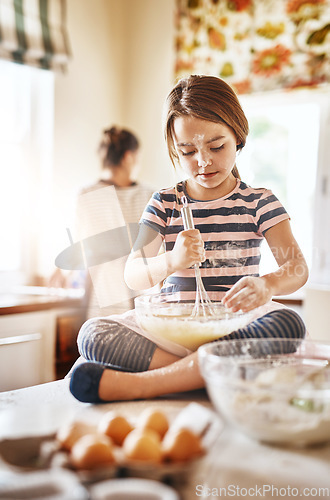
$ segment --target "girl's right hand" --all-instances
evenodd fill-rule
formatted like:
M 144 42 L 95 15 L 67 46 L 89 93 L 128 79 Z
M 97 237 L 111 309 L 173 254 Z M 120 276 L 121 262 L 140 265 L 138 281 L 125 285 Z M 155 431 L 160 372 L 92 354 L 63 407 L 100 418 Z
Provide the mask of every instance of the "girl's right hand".
M 168 255 L 171 272 L 189 268 L 196 264 L 198 264 L 206 260 L 204 245 L 201 235 L 198 229 L 191 229 L 182 231 L 178 235 L 172 250 Z

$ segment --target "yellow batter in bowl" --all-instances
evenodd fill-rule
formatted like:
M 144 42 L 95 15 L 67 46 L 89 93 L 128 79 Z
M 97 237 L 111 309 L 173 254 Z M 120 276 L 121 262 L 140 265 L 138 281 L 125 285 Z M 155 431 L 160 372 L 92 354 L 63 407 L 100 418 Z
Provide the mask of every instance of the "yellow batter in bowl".
M 180 301 L 177 294 L 156 294 L 141 296 L 135 299 L 135 308 L 138 321 L 142 329 L 156 337 L 176 343 L 193 351 L 197 350 L 201 345 L 227 335 L 236 330 L 243 327 L 249 322 L 250 314 L 239 312 L 234 313 L 230 311 L 220 302 L 212 302 L 212 315 L 196 317 L 191 315 L 194 307 L 194 302 L 186 302 Z

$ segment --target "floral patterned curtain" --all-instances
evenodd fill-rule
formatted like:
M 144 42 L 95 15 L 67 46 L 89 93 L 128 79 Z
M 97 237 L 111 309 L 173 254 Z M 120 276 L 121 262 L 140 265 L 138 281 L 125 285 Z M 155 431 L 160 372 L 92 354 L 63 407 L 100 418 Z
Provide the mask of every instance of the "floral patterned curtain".
M 233 86 L 238 93 L 250 93 L 277 89 L 319 85 L 330 82 L 330 0 L 176 0 L 176 54 L 175 75 L 176 79 L 189 74 L 207 74 L 219 76 Z

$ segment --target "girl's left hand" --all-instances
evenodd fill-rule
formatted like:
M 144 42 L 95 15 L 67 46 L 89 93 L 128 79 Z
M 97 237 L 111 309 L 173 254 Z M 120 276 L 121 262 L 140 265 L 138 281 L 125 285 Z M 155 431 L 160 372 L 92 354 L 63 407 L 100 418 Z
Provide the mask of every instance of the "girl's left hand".
M 226 293 L 222 301 L 225 306 L 235 312 L 242 310 L 243 312 L 247 312 L 266 303 L 272 299 L 273 294 L 270 288 L 262 277 L 243 277 Z

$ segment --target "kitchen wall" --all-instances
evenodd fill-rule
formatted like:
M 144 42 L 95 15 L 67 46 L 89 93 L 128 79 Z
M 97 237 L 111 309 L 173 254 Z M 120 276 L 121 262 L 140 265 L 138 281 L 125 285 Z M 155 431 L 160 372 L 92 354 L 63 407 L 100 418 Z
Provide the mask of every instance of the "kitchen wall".
M 165 146 L 161 121 L 162 109 L 165 98 L 173 84 L 174 50 L 174 0 L 125 0 L 126 22 L 124 37 L 126 41 L 125 64 L 123 94 L 123 118 L 126 123 L 139 133 L 143 146 L 143 168 L 141 172 L 141 179 L 158 188 L 173 184 L 174 179 Z
M 56 74 L 55 81 L 54 171 L 53 180 L 53 193 L 54 213 L 53 222 L 54 256 L 68 244 L 66 229 L 71 224 L 75 203 L 75 197 L 81 186 L 94 182 L 100 173 L 96 151 L 102 128 L 114 123 L 131 128 L 138 134 L 142 144 L 141 167 L 138 178 L 156 189 L 174 183 L 174 178 L 164 144 L 161 121 L 162 104 L 173 83 L 173 20 L 174 0 L 67 0 L 67 23 L 72 52 L 72 59 L 65 74 Z

